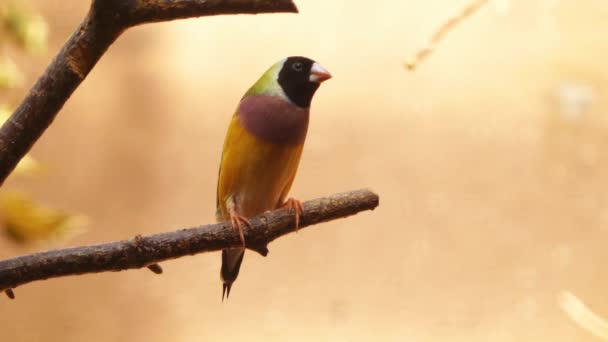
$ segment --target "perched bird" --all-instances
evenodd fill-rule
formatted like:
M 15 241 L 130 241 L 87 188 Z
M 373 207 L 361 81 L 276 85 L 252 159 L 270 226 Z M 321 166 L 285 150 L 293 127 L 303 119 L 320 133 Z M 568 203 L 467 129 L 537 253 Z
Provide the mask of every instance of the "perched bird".
M 243 247 L 222 250 L 221 278 L 223 283 L 222 300 L 229 297 L 231 287 L 238 275 L 245 251 L 245 243 L 242 226 L 250 226 L 248 218 L 268 210 L 287 207 L 295 214 L 296 230 L 299 223 L 299 217 L 302 213 L 302 204 L 293 198 L 285 199 L 294 180 L 299 163 L 308 127 L 311 99 L 321 83 L 331 77 L 330 73 L 319 64 L 308 58 L 296 56 L 286 58 L 271 66 L 245 94 L 231 120 L 224 143 L 218 178 L 216 220 L 221 221 L 230 220 L 233 228 L 239 232 Z

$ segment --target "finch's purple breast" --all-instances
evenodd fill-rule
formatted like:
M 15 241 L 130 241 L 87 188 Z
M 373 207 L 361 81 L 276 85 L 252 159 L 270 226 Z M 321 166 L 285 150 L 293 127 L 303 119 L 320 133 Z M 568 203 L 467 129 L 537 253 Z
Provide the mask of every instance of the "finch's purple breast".
M 309 119 L 309 109 L 299 107 L 282 98 L 277 96 L 259 95 L 245 97 L 240 103 L 238 113 L 240 121 L 248 132 L 261 139 L 276 144 L 286 144 L 290 145 L 303 144 L 306 136 Z

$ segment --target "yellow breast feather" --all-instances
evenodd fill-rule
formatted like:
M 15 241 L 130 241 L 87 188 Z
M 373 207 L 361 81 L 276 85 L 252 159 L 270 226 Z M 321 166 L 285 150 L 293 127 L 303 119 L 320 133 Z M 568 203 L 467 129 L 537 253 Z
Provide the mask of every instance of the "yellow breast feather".
M 265 211 L 278 208 L 284 201 L 294 179 L 300 161 L 303 145 L 292 145 L 274 144 L 263 140 L 249 133 L 242 125 L 237 115 L 234 115 L 230 124 L 224 145 L 220 169 L 217 193 L 218 199 L 218 214 L 226 221 L 230 216 L 226 206 L 231 200 L 236 206 L 236 210 L 242 215 L 250 217 Z

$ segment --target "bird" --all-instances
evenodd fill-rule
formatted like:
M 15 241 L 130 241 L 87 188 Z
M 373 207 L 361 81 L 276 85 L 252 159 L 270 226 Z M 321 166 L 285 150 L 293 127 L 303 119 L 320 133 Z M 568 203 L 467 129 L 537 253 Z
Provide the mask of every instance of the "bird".
M 303 212 L 302 203 L 294 198 L 287 198 L 298 168 L 309 124 L 309 111 L 312 99 L 320 84 L 332 77 L 326 69 L 312 59 L 300 56 L 292 56 L 283 59 L 274 64 L 252 85 L 241 99 L 230 121 L 223 146 L 218 176 L 216 206 L 216 218 L 218 222 L 229 221 L 232 227 L 239 235 L 242 246 L 222 250 L 222 264 L 220 273 L 222 282 L 222 301 L 228 299 L 232 285 L 238 276 L 245 252 L 244 226 L 252 227 L 248 218 L 266 211 L 286 207 L 295 216 L 295 231 L 299 226 L 299 219 Z

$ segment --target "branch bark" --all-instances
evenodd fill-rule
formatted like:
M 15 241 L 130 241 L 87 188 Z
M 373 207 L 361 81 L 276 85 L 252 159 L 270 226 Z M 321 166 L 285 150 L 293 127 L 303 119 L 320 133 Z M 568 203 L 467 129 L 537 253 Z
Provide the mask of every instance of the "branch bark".
M 241 246 L 238 233 L 233 230 L 229 222 L 224 222 L 158 234 L 145 237 L 137 236 L 133 239 L 95 245 L 54 250 L 22 256 L 0 262 L 0 291 L 5 291 L 9 297 L 14 298 L 13 288 L 33 281 L 65 276 L 143 268 L 152 266 L 162 261 L 205 252 L 218 251 L 224 248 Z M 380 204 L 378 195 L 369 190 L 364 189 L 334 195 L 309 201 L 303 203 L 304 213 L 300 219 L 300 229 L 319 223 L 349 216 L 365 210 L 372 210 Z M 266 212 L 251 219 L 252 228 L 244 231 L 247 248 L 266 256 L 268 252 L 267 244 L 279 237 L 294 231 L 294 216 L 286 208 Z
M 193 17 L 227 14 L 248 14 L 290 12 L 297 13 L 297 8 L 291 0 L 118 0 L 93 0 L 88 14 L 35 84 L 20 105 L 0 129 L 0 186 L 16 166 L 18 162 L 30 149 L 52 122 L 58 112 L 113 42 L 127 29 L 140 24 Z

